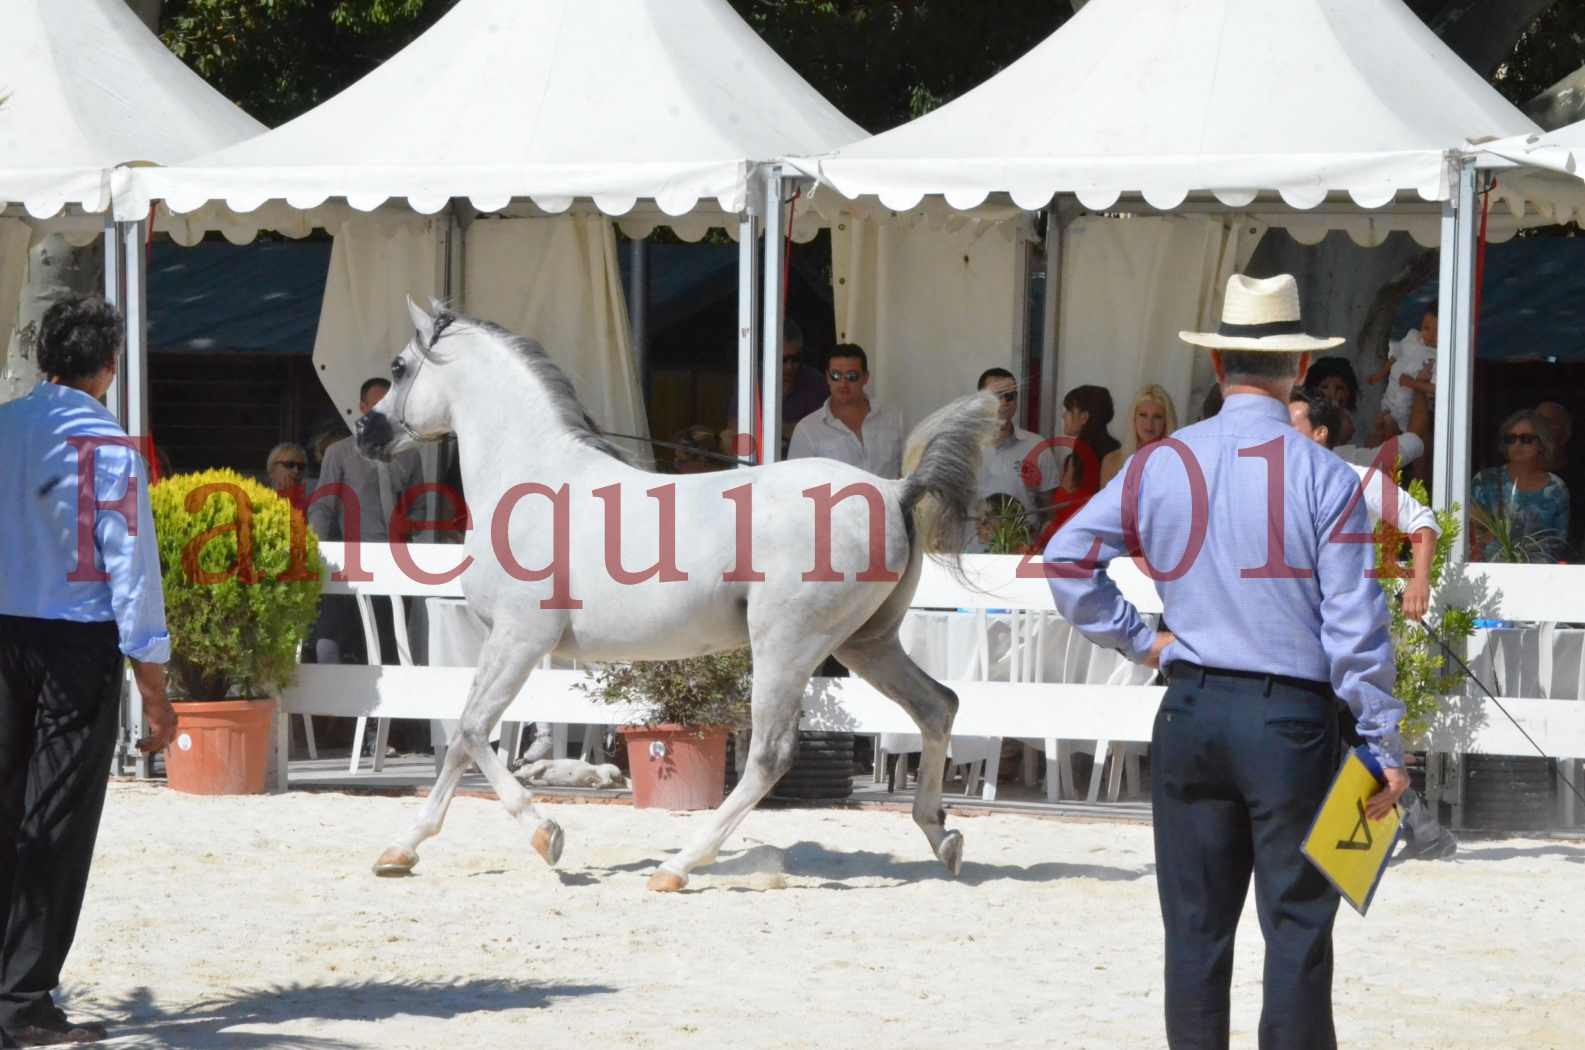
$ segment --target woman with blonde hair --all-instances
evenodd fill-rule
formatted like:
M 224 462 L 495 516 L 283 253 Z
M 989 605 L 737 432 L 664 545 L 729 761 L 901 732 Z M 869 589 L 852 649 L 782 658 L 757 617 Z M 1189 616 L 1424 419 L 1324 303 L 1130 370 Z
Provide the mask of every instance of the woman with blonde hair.
M 1141 388 L 1129 411 L 1130 437 L 1122 446 L 1107 455 L 1102 462 L 1100 479 L 1102 487 L 1109 482 L 1122 468 L 1128 457 L 1137 451 L 1166 437 L 1178 428 L 1178 420 L 1173 400 L 1163 387 L 1153 384 Z

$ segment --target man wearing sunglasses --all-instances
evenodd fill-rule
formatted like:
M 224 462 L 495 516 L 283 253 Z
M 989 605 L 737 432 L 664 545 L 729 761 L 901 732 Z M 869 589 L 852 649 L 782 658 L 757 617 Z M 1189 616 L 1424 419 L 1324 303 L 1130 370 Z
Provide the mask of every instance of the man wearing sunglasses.
M 997 397 L 997 409 L 1000 428 L 982 460 L 979 478 L 979 495 L 983 500 L 999 493 L 1016 498 L 1030 515 L 1031 535 L 1039 534 L 1039 509 L 1051 503 L 1049 491 L 1057 486 L 1061 476 L 1060 452 L 1046 447 L 1031 459 L 1031 454 L 1045 443 L 1039 434 L 1015 426 L 1019 397 L 1017 381 L 1011 372 L 1002 368 L 989 368 L 980 376 L 976 389 L 989 392 Z
M 896 413 L 873 403 L 864 392 L 869 379 L 866 351 L 854 344 L 838 344 L 827 357 L 826 378 L 829 396 L 824 405 L 800 421 L 794 430 L 786 458 L 830 458 L 852 465 L 884 478 L 900 478 L 903 436 L 901 419 Z

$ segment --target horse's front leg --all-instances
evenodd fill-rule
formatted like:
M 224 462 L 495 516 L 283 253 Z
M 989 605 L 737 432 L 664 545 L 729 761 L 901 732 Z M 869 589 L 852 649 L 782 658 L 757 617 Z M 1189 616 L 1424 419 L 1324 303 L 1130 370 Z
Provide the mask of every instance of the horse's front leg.
M 508 812 L 527 826 L 531 824 L 534 848 L 551 864 L 560 856 L 562 833 L 553 822 L 540 820 L 528 792 L 509 772 L 489 744 L 489 732 L 524 685 L 530 673 L 554 643 L 549 640 L 538 641 L 496 628 L 484 642 L 469 697 L 457 730 L 449 743 L 444 765 L 418 819 L 405 836 L 381 854 L 374 867 L 375 874 L 386 876 L 406 875 L 418 862 L 417 846 L 439 832 L 450 803 L 471 759 L 487 777 Z

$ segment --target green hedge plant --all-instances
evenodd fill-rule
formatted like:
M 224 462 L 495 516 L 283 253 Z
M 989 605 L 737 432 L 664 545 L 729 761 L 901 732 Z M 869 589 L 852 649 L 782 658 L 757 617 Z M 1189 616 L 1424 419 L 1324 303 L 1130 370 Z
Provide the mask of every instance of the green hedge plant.
M 160 555 L 167 626 L 172 642 L 171 675 L 176 697 L 192 700 L 265 697 L 291 682 L 297 665 L 297 653 L 317 617 L 321 586 L 318 542 L 298 509 L 270 489 L 229 469 L 173 476 L 151 487 L 150 496 Z
M 1405 741 L 1412 746 L 1423 741 L 1430 725 L 1440 711 L 1442 699 L 1462 689 L 1463 677 L 1425 627 L 1430 627 L 1456 651 L 1463 649 L 1462 643 L 1474 634 L 1477 612 L 1474 608 L 1449 606 L 1434 600 L 1423 625 L 1404 616 L 1401 606 L 1401 593 L 1410 576 L 1408 537 L 1383 521 L 1376 529 L 1376 568 L 1389 597 L 1390 629 L 1396 660 L 1396 696 L 1405 704 L 1406 714 L 1399 727 Z M 1440 531 L 1431 568 L 1431 586 L 1434 597 L 1443 581 L 1446 567 L 1461 534 L 1461 510 L 1456 503 L 1451 509 L 1434 511 Z M 1408 487 L 1410 494 L 1422 503 L 1430 505 L 1424 484 L 1416 479 Z

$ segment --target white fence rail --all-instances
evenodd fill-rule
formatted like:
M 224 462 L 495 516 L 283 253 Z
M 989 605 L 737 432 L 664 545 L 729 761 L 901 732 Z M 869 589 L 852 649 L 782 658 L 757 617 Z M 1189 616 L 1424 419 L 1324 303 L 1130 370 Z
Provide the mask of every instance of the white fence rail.
M 1161 687 L 1028 682 L 950 681 L 962 703 L 954 732 L 962 735 L 1126 742 L 1148 742 Z M 393 718 L 456 719 L 464 705 L 472 672 L 465 668 L 396 666 L 306 666 L 281 698 L 288 713 Z M 1585 622 L 1585 567 L 1474 565 L 1453 586 L 1462 602 L 1476 602 L 1487 617 L 1518 621 Z M 966 556 L 969 587 L 928 559 L 914 602 L 916 608 L 978 610 L 1051 610 L 1051 598 L 1038 566 L 1010 556 Z M 859 679 L 814 679 L 806 698 L 805 727 L 868 733 L 913 732 L 906 715 Z M 349 553 L 344 544 L 325 542 L 320 548 L 327 567 L 326 594 L 461 597 L 456 583 L 434 584 L 415 581 L 388 545 L 362 544 L 356 554 L 370 581 L 349 582 L 339 578 Z M 604 724 L 621 721 L 621 711 L 599 703 L 578 689 L 583 671 L 536 671 L 505 716 L 509 720 Z M 1530 755 L 1531 749 L 1511 723 L 1484 698 L 1457 698 L 1431 741 L 1436 750 Z M 1585 700 L 1511 698 L 1503 703 L 1549 755 L 1585 756 Z M 1154 585 L 1130 562 L 1118 561 L 1110 571 L 1122 590 L 1145 613 L 1161 611 Z M 405 555 L 426 572 L 439 574 L 461 562 L 460 546 L 412 544 Z

